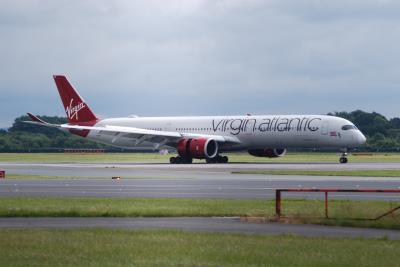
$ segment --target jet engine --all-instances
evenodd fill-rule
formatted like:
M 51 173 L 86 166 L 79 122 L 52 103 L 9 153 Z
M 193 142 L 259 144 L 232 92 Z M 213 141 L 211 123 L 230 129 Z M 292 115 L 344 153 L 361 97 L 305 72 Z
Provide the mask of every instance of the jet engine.
M 281 157 L 285 155 L 286 153 L 286 149 L 282 148 L 268 148 L 266 149 L 254 149 L 248 150 L 248 153 L 253 156 L 260 157 L 265 157 L 272 158 Z
M 178 142 L 177 147 L 178 154 L 183 158 L 210 159 L 215 158 L 218 154 L 218 143 L 214 139 L 200 138 L 196 138 L 192 139 L 182 139 Z

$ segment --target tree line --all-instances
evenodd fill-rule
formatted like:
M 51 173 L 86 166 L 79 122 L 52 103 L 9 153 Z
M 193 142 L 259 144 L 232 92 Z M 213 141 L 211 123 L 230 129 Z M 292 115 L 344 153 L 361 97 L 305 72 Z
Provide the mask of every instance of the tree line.
M 370 113 L 359 110 L 351 112 L 337 112 L 327 114 L 332 115 L 344 118 L 349 120 L 355 124 L 364 134 L 367 138 L 367 144 L 361 149 L 369 151 L 400 151 L 400 118 L 396 117 L 389 120 L 384 116 L 378 113 L 374 112 Z
M 103 149 L 115 151 L 122 151 L 119 149 L 90 141 L 53 128 L 45 127 L 25 123 L 21 122 L 30 120 L 29 116 L 21 116 L 16 118 L 12 126 L 6 130 L 0 130 L 0 152 L 23 152 L 62 151 L 66 148 L 72 148 Z M 341 117 L 351 121 L 367 136 L 367 144 L 358 150 L 371 151 L 400 151 L 400 118 L 393 118 L 389 120 L 384 116 L 375 112 L 371 113 L 359 110 L 349 112 L 339 112 L 327 113 L 330 115 Z M 41 118 L 50 123 L 59 124 L 67 123 L 66 117 L 48 116 L 41 116 Z
M 57 129 L 25 123 L 22 122 L 32 120 L 27 116 L 21 116 L 16 118 L 12 126 L 7 130 L 0 130 L 0 152 L 53 152 L 62 151 L 66 148 L 86 148 L 90 149 L 109 148 L 107 146 L 67 133 L 61 131 Z M 67 123 L 67 118 L 54 116 L 39 116 L 47 122 L 55 124 L 62 124 Z

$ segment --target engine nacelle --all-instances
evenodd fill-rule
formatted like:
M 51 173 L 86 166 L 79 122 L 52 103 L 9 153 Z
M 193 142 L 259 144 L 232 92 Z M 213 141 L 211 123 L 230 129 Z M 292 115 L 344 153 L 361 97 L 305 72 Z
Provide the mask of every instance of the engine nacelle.
M 180 139 L 177 145 L 177 151 L 180 156 L 184 158 L 186 157 L 190 157 L 190 145 L 191 139 Z
M 214 139 L 200 138 L 195 138 L 193 139 L 182 139 L 178 142 L 177 147 L 178 154 L 182 157 L 187 158 L 195 158 L 199 159 L 210 158 L 215 158 L 218 154 L 218 143 Z
M 273 148 L 269 148 L 265 149 L 256 149 L 248 150 L 248 153 L 253 156 L 260 157 L 265 157 L 272 158 L 281 157 L 285 155 L 286 153 L 286 149 L 282 148 L 278 148 L 272 149 Z

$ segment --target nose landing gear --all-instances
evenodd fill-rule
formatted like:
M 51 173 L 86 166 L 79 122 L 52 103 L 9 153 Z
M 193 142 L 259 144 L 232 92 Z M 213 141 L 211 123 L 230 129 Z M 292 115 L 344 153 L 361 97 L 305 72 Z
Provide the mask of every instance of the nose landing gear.
M 348 156 L 347 152 L 343 152 L 341 155 L 340 160 L 339 158 L 339 162 L 343 164 L 348 162 L 348 160 L 347 156 Z

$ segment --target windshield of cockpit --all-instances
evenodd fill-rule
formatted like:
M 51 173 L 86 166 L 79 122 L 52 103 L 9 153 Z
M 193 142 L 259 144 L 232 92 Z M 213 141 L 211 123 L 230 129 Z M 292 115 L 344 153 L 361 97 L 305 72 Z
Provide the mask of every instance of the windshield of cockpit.
M 345 131 L 348 130 L 358 130 L 358 128 L 354 125 L 343 125 L 341 129 Z

